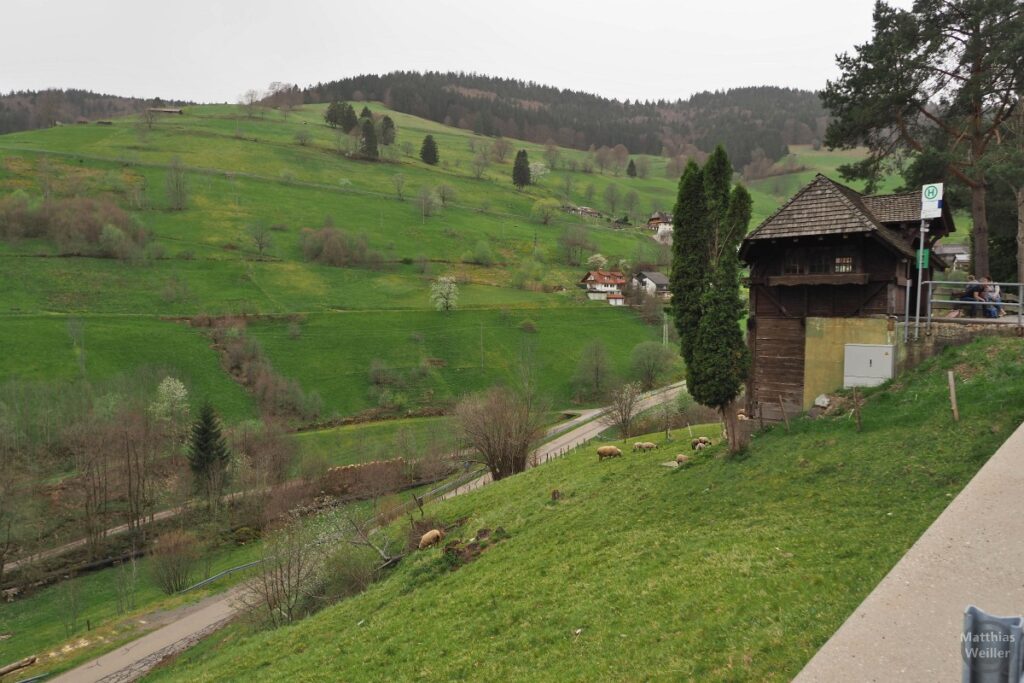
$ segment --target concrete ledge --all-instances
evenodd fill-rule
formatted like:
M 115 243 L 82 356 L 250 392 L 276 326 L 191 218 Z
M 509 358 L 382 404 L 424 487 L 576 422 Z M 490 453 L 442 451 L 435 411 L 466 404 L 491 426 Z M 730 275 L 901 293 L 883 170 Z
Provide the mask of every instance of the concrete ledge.
M 868 681 L 956 681 L 961 674 L 960 636 L 964 609 L 970 604 L 996 615 L 1024 615 L 1024 424 L 1014 432 L 889 573 L 794 679 L 801 682 Z

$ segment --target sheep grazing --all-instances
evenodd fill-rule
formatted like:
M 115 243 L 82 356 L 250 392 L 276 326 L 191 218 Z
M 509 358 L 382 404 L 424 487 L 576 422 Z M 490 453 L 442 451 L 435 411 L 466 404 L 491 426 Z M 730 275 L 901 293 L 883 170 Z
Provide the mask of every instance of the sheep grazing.
M 698 442 L 694 447 L 694 450 L 699 451 L 704 449 L 708 447 L 708 444 L 706 444 L 702 442 Z
M 702 436 L 698 437 L 698 441 L 702 443 L 706 446 L 710 446 L 711 442 L 710 438 Z
M 684 454 L 677 454 L 675 458 L 675 462 L 677 466 L 685 466 L 690 464 L 691 460 L 689 456 Z
M 597 454 L 600 461 L 606 458 L 618 457 L 622 457 L 622 451 L 618 448 L 614 446 L 602 446 L 597 449 Z
M 699 439 L 694 437 L 691 441 L 691 450 L 696 450 L 699 443 L 700 444 L 701 443 Z
M 632 451 L 635 452 L 639 450 L 642 450 L 644 446 L 644 442 L 636 442 L 633 444 Z
M 423 534 L 419 542 L 418 548 L 421 550 L 432 546 L 440 542 L 445 536 L 444 531 L 437 529 L 433 529 Z
M 645 442 L 641 445 L 644 451 L 647 451 L 657 449 L 658 445 L 652 442 Z

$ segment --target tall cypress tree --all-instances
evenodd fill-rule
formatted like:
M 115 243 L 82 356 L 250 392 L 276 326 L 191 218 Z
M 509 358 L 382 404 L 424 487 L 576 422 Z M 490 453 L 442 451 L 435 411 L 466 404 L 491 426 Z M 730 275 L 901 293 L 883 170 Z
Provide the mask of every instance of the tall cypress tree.
M 743 309 L 739 295 L 738 258 L 735 249 L 727 249 L 720 257 L 714 269 L 710 286 L 704 293 L 701 303 L 702 312 L 694 337 L 690 360 L 687 364 L 687 387 L 696 402 L 718 409 L 726 425 L 731 452 L 741 447 L 736 428 L 736 418 L 731 406 L 741 390 L 749 372 L 751 362 L 749 351 L 739 324 Z
M 341 108 L 340 121 L 341 128 L 347 133 L 351 132 L 358 124 L 358 118 L 353 107 L 348 103 L 343 103 Z
M 731 189 L 732 168 L 724 151 L 718 146 L 702 170 L 690 161 L 681 179 L 674 220 L 673 265 L 670 284 L 673 294 L 672 303 L 681 340 L 681 350 L 687 366 L 687 385 L 696 402 L 719 409 L 727 426 L 730 448 L 734 452 L 740 448 L 736 418 L 732 406 L 749 373 L 750 355 L 739 322 L 744 312 L 739 293 L 739 265 L 737 248 L 749 225 L 752 203 L 749 193 L 741 185 Z
M 396 130 L 394 122 L 389 115 L 385 115 L 381 120 L 381 128 L 380 141 L 383 146 L 388 146 L 394 143 L 396 135 Z
M 371 119 L 364 119 L 362 125 L 360 143 L 360 152 L 361 156 L 367 159 L 377 160 L 379 157 L 376 129 Z
M 187 457 L 197 490 L 206 497 L 208 506 L 214 507 L 219 499 L 225 484 L 230 455 L 226 442 L 222 434 L 220 424 L 213 406 L 207 402 L 202 407 L 192 427 Z
M 527 151 L 524 149 L 518 151 L 514 162 L 512 174 L 513 183 L 519 190 L 531 183 L 531 178 Z
M 630 159 L 626 170 L 628 177 L 635 178 L 637 174 L 636 166 L 633 159 Z
M 439 153 L 437 145 L 432 135 L 426 135 L 423 141 L 420 152 L 420 157 L 423 162 L 429 165 L 436 165 L 439 161 Z
M 681 354 L 688 366 L 692 363 L 692 351 L 701 315 L 701 305 L 703 294 L 707 287 L 708 247 L 709 238 L 706 195 L 702 169 L 690 159 L 680 180 L 673 220 L 672 268 L 670 275 L 671 303 L 676 327 L 680 337 Z

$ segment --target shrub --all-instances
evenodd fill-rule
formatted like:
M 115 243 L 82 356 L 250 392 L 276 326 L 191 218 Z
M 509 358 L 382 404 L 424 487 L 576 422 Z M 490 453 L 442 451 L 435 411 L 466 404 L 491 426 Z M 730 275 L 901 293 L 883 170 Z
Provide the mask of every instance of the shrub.
M 521 322 L 519 326 L 520 330 L 526 333 L 533 333 L 537 332 L 537 326 L 535 322 L 529 319 L 526 319 Z
M 489 266 L 494 263 L 494 259 L 489 242 L 486 240 L 479 240 L 476 244 L 473 251 L 462 256 L 462 260 L 466 263 L 471 263 L 484 266 Z
M 185 531 L 175 530 L 164 534 L 155 540 L 150 551 L 153 576 L 156 583 L 164 593 L 169 595 L 179 592 L 190 585 L 192 573 L 199 556 L 198 543 L 193 535 Z
M 360 265 L 377 266 L 383 259 L 380 253 L 369 248 L 366 235 L 353 235 L 336 228 L 326 227 L 318 230 L 304 229 L 301 235 L 301 248 L 305 259 L 337 267 Z

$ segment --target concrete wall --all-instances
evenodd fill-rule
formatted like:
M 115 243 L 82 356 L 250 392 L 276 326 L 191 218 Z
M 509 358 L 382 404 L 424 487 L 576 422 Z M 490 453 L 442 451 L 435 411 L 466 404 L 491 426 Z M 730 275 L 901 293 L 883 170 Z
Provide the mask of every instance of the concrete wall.
M 806 320 L 803 404 L 805 411 L 811 407 L 815 398 L 822 393 L 830 393 L 843 387 L 845 344 L 897 344 L 896 326 L 884 317 L 828 318 L 809 316 Z

